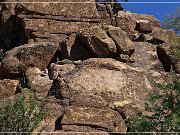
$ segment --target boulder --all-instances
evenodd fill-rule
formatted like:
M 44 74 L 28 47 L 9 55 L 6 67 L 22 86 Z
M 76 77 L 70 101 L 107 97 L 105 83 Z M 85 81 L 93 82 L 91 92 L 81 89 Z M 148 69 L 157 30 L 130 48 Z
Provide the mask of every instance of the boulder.
M 141 33 L 151 33 L 152 31 L 152 29 L 151 25 L 149 21 L 139 20 L 136 25 L 136 30 L 140 32 Z
M 128 65 L 112 59 L 98 58 L 93 58 L 85 61 L 74 69 L 70 71 L 66 74 L 58 77 L 53 83 L 55 94 L 58 97 L 63 100 L 68 99 L 69 101 L 73 100 L 72 97 L 80 95 L 95 95 L 99 96 L 103 98 L 107 104 L 117 101 L 125 101 L 123 100 L 131 101 L 133 105 L 141 109 L 142 109 L 149 93 L 156 90 L 155 83 L 163 81 L 164 75 L 154 71 L 149 71 L 145 72 L 145 70 L 141 68 L 135 68 Z M 86 104 L 88 107 L 92 104 L 87 104 L 86 100 L 82 100 L 81 104 Z M 97 99 L 92 96 L 90 102 Z
M 127 128 L 126 130 L 125 124 L 120 115 L 116 112 L 110 109 L 105 109 L 107 110 L 89 107 L 85 107 L 85 108 L 75 106 L 71 106 L 67 108 L 66 107 L 65 114 L 62 119 L 62 129 L 66 131 L 84 132 L 97 131 L 116 132 L 126 132 Z
M 28 67 L 37 67 L 41 70 L 45 70 L 49 63 L 53 57 L 58 48 L 58 46 L 53 44 L 54 43 L 43 43 L 39 42 L 41 43 L 30 44 L 26 44 L 19 47 L 14 48 L 6 53 L 6 54 L 2 61 L 2 69 L 4 78 L 12 78 L 17 77 L 23 74 L 27 68 Z
M 58 76 L 61 76 L 69 72 L 69 71 L 74 69 L 75 67 L 75 65 L 73 64 L 61 64 L 63 65 L 59 64 L 52 63 L 49 68 L 49 76 L 51 80 L 55 80 Z
M 102 26 L 92 26 L 88 29 L 85 29 L 81 31 L 78 35 L 83 44 L 85 44 L 88 49 L 90 50 L 93 55 L 93 57 L 99 57 L 101 58 L 106 57 L 104 58 L 111 57 L 115 57 L 117 54 L 117 50 L 116 46 L 114 42 L 101 27 Z
M 50 89 L 52 85 L 53 81 L 49 79 L 48 74 L 46 74 L 41 71 L 36 67 L 31 67 L 33 68 L 28 68 L 25 73 L 30 86 L 28 87 L 32 88 L 30 89 L 34 91 L 36 98 L 37 99 L 41 99 L 47 97 Z
M 161 45 L 163 43 L 167 43 L 167 44 L 171 42 L 173 39 L 178 37 L 178 34 L 175 32 L 171 30 L 166 30 L 161 28 L 153 27 L 152 29 L 152 33 L 147 34 L 151 36 L 154 38 L 162 41 Z
M 3 79 L 5 80 L 0 80 L 0 100 L 2 100 L 11 96 L 15 95 L 18 89 L 19 81 L 17 80 Z
M 158 46 L 145 42 L 134 42 L 135 51 L 133 55 L 131 56 L 131 60 L 135 62 L 131 63 L 132 66 L 142 68 L 145 70 L 146 70 L 163 71 L 164 71 L 164 70 L 163 66 L 158 58 L 156 47 Z
M 119 27 L 124 31 L 125 31 L 131 40 L 133 40 L 134 36 L 135 37 L 137 33 L 135 30 L 136 26 L 136 20 L 135 20 L 130 12 L 120 11 L 119 10 L 118 15 L 116 18 L 118 28 Z
M 132 16 L 136 21 L 140 20 L 144 20 L 149 21 L 153 28 L 154 27 L 160 27 L 160 23 L 158 19 L 151 15 L 142 14 L 132 13 L 131 14 Z
M 122 30 L 121 29 L 121 28 L 110 26 L 109 26 L 107 30 L 108 35 L 113 39 L 116 44 L 119 54 L 129 55 L 128 56 L 130 57 L 133 53 L 135 50 L 133 42 L 129 39 L 126 33 Z

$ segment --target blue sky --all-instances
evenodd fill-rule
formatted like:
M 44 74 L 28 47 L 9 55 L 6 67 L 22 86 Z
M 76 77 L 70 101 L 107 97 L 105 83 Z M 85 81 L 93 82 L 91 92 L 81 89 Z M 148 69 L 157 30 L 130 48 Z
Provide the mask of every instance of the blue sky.
M 133 12 L 139 13 L 148 14 L 155 16 L 155 17 L 159 19 L 158 20 L 162 21 L 166 15 L 170 13 L 171 12 L 172 12 L 177 8 L 179 7 L 180 8 L 180 0 L 129 0 L 130 3 L 127 2 L 128 3 L 122 3 L 122 4 L 126 11 L 127 10 Z M 151 4 L 149 3 L 145 3 L 147 4 L 143 3 L 131 3 L 132 2 L 179 2 L 179 3 L 151 3 Z

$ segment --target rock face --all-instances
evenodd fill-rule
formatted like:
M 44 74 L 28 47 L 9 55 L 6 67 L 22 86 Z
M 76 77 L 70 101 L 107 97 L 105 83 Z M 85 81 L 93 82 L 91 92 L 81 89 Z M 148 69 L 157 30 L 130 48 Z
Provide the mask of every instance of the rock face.
M 18 4 L 16 0 L 3 0 L 8 3 L 0 3 L 0 10 L 0 52 L 3 57 L 0 61 L 0 99 L 12 97 L 25 89 L 32 90 L 37 101 L 46 99 L 46 107 L 50 109 L 50 115 L 44 120 L 40 124 L 38 128 L 34 130 L 35 132 L 42 131 L 42 134 L 49 132 L 60 132 L 63 134 L 70 132 L 87 132 L 84 134 L 96 134 L 96 132 L 107 135 L 111 132 L 126 132 L 127 128 L 125 124 L 125 119 L 134 114 L 136 108 L 144 112 L 144 104 L 148 97 L 149 92 L 159 91 L 154 84 L 167 81 L 167 71 L 170 71 L 171 65 L 177 73 L 180 73 L 180 60 L 173 57 L 171 50 L 172 46 L 171 41 L 175 38 L 179 38 L 179 35 L 172 31 L 160 28 L 160 23 L 157 19 L 150 15 L 132 13 L 123 10 L 122 6 L 111 3 L 108 4 L 94 3 L 100 0 L 81 0 L 77 2 L 76 0 L 54 0 L 45 0 L 43 3 L 39 0 L 31 0 L 32 3 L 27 3 L 26 0 L 19 0 Z
M 28 44 L 18 47 L 15 48 L 6 53 L 6 55 L 2 61 L 1 69 L 2 69 L 5 78 L 12 77 L 17 77 L 23 74 L 25 71 L 27 67 L 31 67 L 35 66 L 42 70 L 46 69 L 46 65 L 47 67 L 52 58 L 58 48 L 59 47 L 51 43 L 44 43 L 38 42 L 40 43 L 32 44 Z
M 117 53 L 117 49 L 115 44 L 113 40 L 109 37 L 108 36 L 106 32 L 100 27 L 94 26 L 93 26 L 88 29 L 86 29 L 81 32 L 80 32 L 79 36 L 89 49 L 94 55 L 95 57 L 99 57 L 101 58 L 106 57 L 104 58 L 109 57 L 115 57 Z
M 18 89 L 18 87 L 19 81 L 17 80 L 12 80 L 7 79 L 3 80 L 0 80 L 0 98 L 1 102 L 2 100 L 11 96 L 15 95 Z

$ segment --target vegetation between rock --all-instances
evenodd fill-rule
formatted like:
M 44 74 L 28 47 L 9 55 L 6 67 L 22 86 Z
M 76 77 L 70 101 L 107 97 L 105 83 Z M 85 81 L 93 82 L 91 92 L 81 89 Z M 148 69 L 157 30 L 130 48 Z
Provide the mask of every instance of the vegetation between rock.
M 172 82 L 167 84 L 157 84 L 157 87 L 161 88 L 162 91 L 161 91 L 157 93 L 151 93 L 149 97 L 149 102 L 147 102 L 145 108 L 148 113 L 146 114 L 141 113 L 143 112 L 139 112 L 134 116 L 130 118 L 126 121 L 127 126 L 129 127 L 129 131 L 132 132 L 180 132 L 180 84 L 180 80 L 177 75 L 173 72 L 172 75 Z
M 38 102 L 33 95 L 32 91 L 28 96 L 26 95 L 22 92 L 21 94 L 17 96 L 14 101 L 10 101 L 8 100 L 4 102 L 0 112 L 0 132 L 26 132 L 30 134 L 33 130 L 37 128 L 39 123 L 48 115 L 49 110 L 45 108 L 44 109 L 45 102 L 46 104 L 45 100 L 41 101 Z

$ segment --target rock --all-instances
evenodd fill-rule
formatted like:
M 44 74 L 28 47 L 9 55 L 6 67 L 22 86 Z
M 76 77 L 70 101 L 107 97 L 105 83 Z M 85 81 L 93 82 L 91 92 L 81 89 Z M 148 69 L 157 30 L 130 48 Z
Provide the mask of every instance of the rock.
M 170 30 L 166 30 L 161 28 L 153 27 L 152 31 L 153 32 L 147 35 L 149 35 L 156 39 L 161 40 L 161 44 L 164 43 L 168 43 L 172 41 L 170 40 L 174 40 L 173 39 L 178 37 L 178 34 L 175 32 Z
M 82 108 L 82 107 L 71 106 L 67 108 L 66 107 L 65 114 L 62 119 L 62 129 L 66 131 L 68 127 L 70 131 L 76 131 L 74 132 L 83 131 L 87 131 L 85 132 L 93 131 L 92 129 L 109 132 L 126 132 L 127 128 L 126 130 L 125 124 L 122 119 L 120 115 L 116 112 L 110 109 L 106 109 L 106 110 L 89 107 Z M 82 131 L 81 125 L 85 127 Z M 75 129 L 74 129 L 70 127 L 75 126 Z M 78 127 L 80 128 L 77 128 Z
M 131 40 L 133 40 L 133 39 L 135 36 L 137 32 L 135 31 L 136 25 L 136 20 L 135 20 L 130 12 L 120 11 L 119 10 L 118 15 L 116 18 L 118 28 L 119 27 L 124 31 L 125 31 Z
M 154 45 L 146 42 L 134 42 L 135 50 L 134 54 L 132 55 L 131 60 L 135 62 L 130 64 L 133 66 L 143 68 L 145 70 L 163 71 L 164 71 L 164 69 L 159 59 L 158 58 L 156 47 L 158 47 Z
M 112 59 L 99 58 L 97 59 L 89 59 L 85 61 L 67 74 L 63 76 L 59 76 L 53 83 L 54 89 L 56 96 L 62 99 L 71 99 L 73 96 L 82 94 L 87 95 L 94 95 L 101 96 L 106 102 L 108 104 L 115 101 L 122 101 L 127 100 L 132 102 L 134 106 L 136 106 L 141 109 L 142 109 L 149 93 L 156 89 L 154 86 L 155 82 L 163 79 L 163 75 L 159 74 L 155 78 L 150 71 L 146 72 L 141 68 L 135 68 L 114 60 Z M 86 101 L 82 100 L 82 104 L 87 104 Z
M 17 91 L 19 83 L 19 81 L 17 80 L 3 79 L 5 80 L 0 80 L 0 100 L 2 100 L 11 96 L 15 95 Z
M 62 59 L 78 60 L 80 60 L 87 59 L 91 57 L 91 55 L 87 49 L 87 48 L 84 47 L 86 46 L 81 43 L 81 39 L 80 41 L 76 36 L 76 34 L 71 34 L 66 41 L 62 42 L 60 46 L 61 48 L 61 53 Z
M 28 67 L 33 67 L 31 66 L 37 67 L 41 70 L 45 70 L 49 63 L 53 57 L 58 48 L 59 47 L 51 43 L 36 43 L 34 44 L 28 44 L 18 47 L 15 48 L 7 52 L 3 60 L 2 61 L 2 69 L 4 78 L 12 78 L 17 77 L 23 74 L 27 68 Z
M 65 64 L 61 65 L 53 63 L 50 65 L 49 72 L 50 70 L 49 75 L 49 76 L 51 80 L 55 80 L 58 76 L 61 76 L 69 72 L 69 71 L 74 69 L 75 67 L 75 65 L 73 64 Z
M 92 95 L 91 93 L 91 95 L 85 94 L 76 94 L 78 95 L 73 95 L 70 99 L 70 106 L 74 106 L 85 107 L 89 107 L 98 108 L 102 109 L 107 108 L 107 104 L 105 100 L 100 96 L 96 95 Z
M 115 44 L 113 40 L 109 37 L 108 36 L 104 30 L 99 26 L 92 26 L 88 29 L 85 29 L 80 32 L 79 35 L 80 40 L 81 40 L 91 52 L 93 55 L 93 57 L 99 57 L 101 58 L 106 57 L 104 58 L 111 57 L 115 57 L 117 54 L 117 49 Z
M 48 96 L 49 91 L 52 85 L 53 81 L 49 79 L 48 75 L 42 72 L 36 67 L 32 67 L 32 68 L 27 69 L 25 73 L 28 81 L 31 88 L 34 92 L 36 97 L 36 99 L 43 99 Z
M 140 32 L 141 33 L 151 33 L 152 32 L 152 28 L 150 24 L 150 22 L 141 20 L 139 20 L 136 25 L 136 30 Z
M 33 134 L 37 133 L 36 132 L 40 133 L 38 132 L 42 132 L 41 134 L 45 133 L 46 131 L 46 134 L 51 132 L 54 132 L 55 131 L 57 126 L 58 126 L 56 120 L 57 122 L 59 118 L 62 117 L 63 113 L 64 115 L 64 110 L 61 105 L 60 106 L 57 102 L 56 104 L 56 99 L 52 97 L 48 97 L 47 100 L 47 101 L 44 107 L 49 111 L 49 115 L 42 121 L 40 123 L 37 128 L 32 132 L 34 132 Z
M 67 3 L 64 3 L 63 0 L 58 0 L 58 2 L 56 3 L 41 3 L 41 1 L 39 0 L 33 0 L 30 2 L 38 2 L 38 1 L 40 2 L 35 4 L 33 3 L 23 3 L 27 1 L 23 0 L 20 0 L 21 3 L 16 10 L 17 10 L 18 13 L 25 14 L 32 13 L 32 12 L 38 15 L 47 15 L 62 16 L 68 18 L 89 18 L 89 19 L 93 18 L 97 18 L 98 16 L 97 10 L 96 9 L 96 5 L 94 0 L 91 1 L 91 3 L 88 3 L 88 7 L 86 2 L 89 2 L 86 0 L 81 0 L 81 2 L 79 3 L 74 3 L 76 2 L 75 0 L 71 0 Z M 49 0 L 46 2 L 50 2 L 53 0 Z M 78 10 L 77 9 L 78 7 L 82 7 Z
M 121 54 L 128 55 L 130 57 L 133 53 L 135 51 L 133 43 L 128 37 L 124 31 L 117 27 L 109 26 L 107 32 L 109 36 L 113 39 L 116 44 L 118 51 Z
M 143 14 L 131 13 L 131 15 L 136 21 L 143 20 L 149 21 L 153 28 L 154 27 L 160 27 L 160 23 L 159 20 L 154 17 L 155 16 Z

